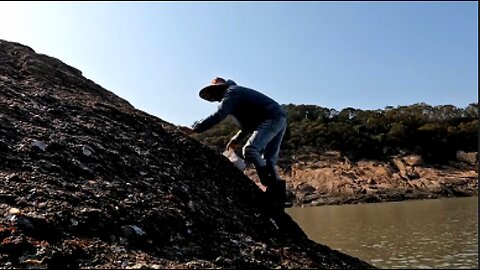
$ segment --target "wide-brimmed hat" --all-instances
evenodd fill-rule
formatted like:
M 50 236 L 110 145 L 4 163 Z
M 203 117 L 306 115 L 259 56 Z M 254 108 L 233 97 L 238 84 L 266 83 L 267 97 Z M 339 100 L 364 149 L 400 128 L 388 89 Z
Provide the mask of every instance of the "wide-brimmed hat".
M 209 100 L 209 101 L 213 100 L 211 96 L 215 96 L 215 93 L 219 93 L 219 91 L 225 90 L 229 85 L 227 84 L 225 79 L 219 77 L 215 77 L 211 82 L 211 84 L 206 86 L 200 90 L 199 95 L 202 99 Z

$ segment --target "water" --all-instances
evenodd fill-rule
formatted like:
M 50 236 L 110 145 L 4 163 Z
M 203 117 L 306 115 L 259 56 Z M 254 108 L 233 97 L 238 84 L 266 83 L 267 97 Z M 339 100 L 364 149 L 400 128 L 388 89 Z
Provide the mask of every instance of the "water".
M 287 213 L 297 222 L 311 239 L 335 249 L 364 260 L 380 268 L 399 269 L 446 268 L 474 268 L 478 269 L 478 197 L 469 197 L 467 198 L 455 198 L 354 205 L 326 206 L 287 209 Z

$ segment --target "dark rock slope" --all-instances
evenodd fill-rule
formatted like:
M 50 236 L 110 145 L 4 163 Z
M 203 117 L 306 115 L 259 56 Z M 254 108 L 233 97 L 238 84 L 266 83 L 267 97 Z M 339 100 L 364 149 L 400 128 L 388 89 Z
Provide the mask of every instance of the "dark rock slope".
M 297 225 L 284 213 L 272 215 L 266 209 L 261 190 L 224 158 L 196 141 L 176 131 L 175 126 L 136 109 L 127 102 L 82 76 L 80 71 L 48 56 L 35 53 L 31 48 L 15 43 L 0 40 L 0 265 L 4 268 L 247 268 L 255 267 L 322 268 L 367 268 L 371 266 L 359 260 L 310 241 Z

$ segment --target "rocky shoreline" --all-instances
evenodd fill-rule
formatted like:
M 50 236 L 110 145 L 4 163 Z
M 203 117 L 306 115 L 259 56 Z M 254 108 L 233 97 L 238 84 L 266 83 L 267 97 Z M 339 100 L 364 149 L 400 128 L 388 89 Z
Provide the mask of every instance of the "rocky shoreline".
M 292 207 L 347 204 L 370 203 L 419 199 L 430 199 L 450 197 L 478 196 L 478 182 L 477 153 L 470 153 L 458 152 L 456 161 L 452 161 L 447 165 L 436 165 L 426 164 L 419 155 L 407 155 L 391 157 L 390 161 L 371 161 L 365 160 L 356 162 L 352 162 L 337 152 L 328 152 L 323 155 L 315 155 L 303 156 L 287 170 L 280 170 L 280 176 L 287 180 L 289 193 L 287 204 Z M 245 173 L 258 184 L 259 183 L 254 172 L 251 168 Z

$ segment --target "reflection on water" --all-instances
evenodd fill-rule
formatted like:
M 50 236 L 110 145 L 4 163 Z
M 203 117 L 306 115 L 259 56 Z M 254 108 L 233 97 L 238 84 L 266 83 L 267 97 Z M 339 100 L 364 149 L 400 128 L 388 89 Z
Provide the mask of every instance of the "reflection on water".
M 455 198 L 432 200 L 424 200 L 355 205 L 325 206 L 287 209 L 287 213 L 298 223 L 311 239 L 335 249 L 362 259 L 380 268 L 478 268 L 478 198 L 473 196 L 468 198 Z

